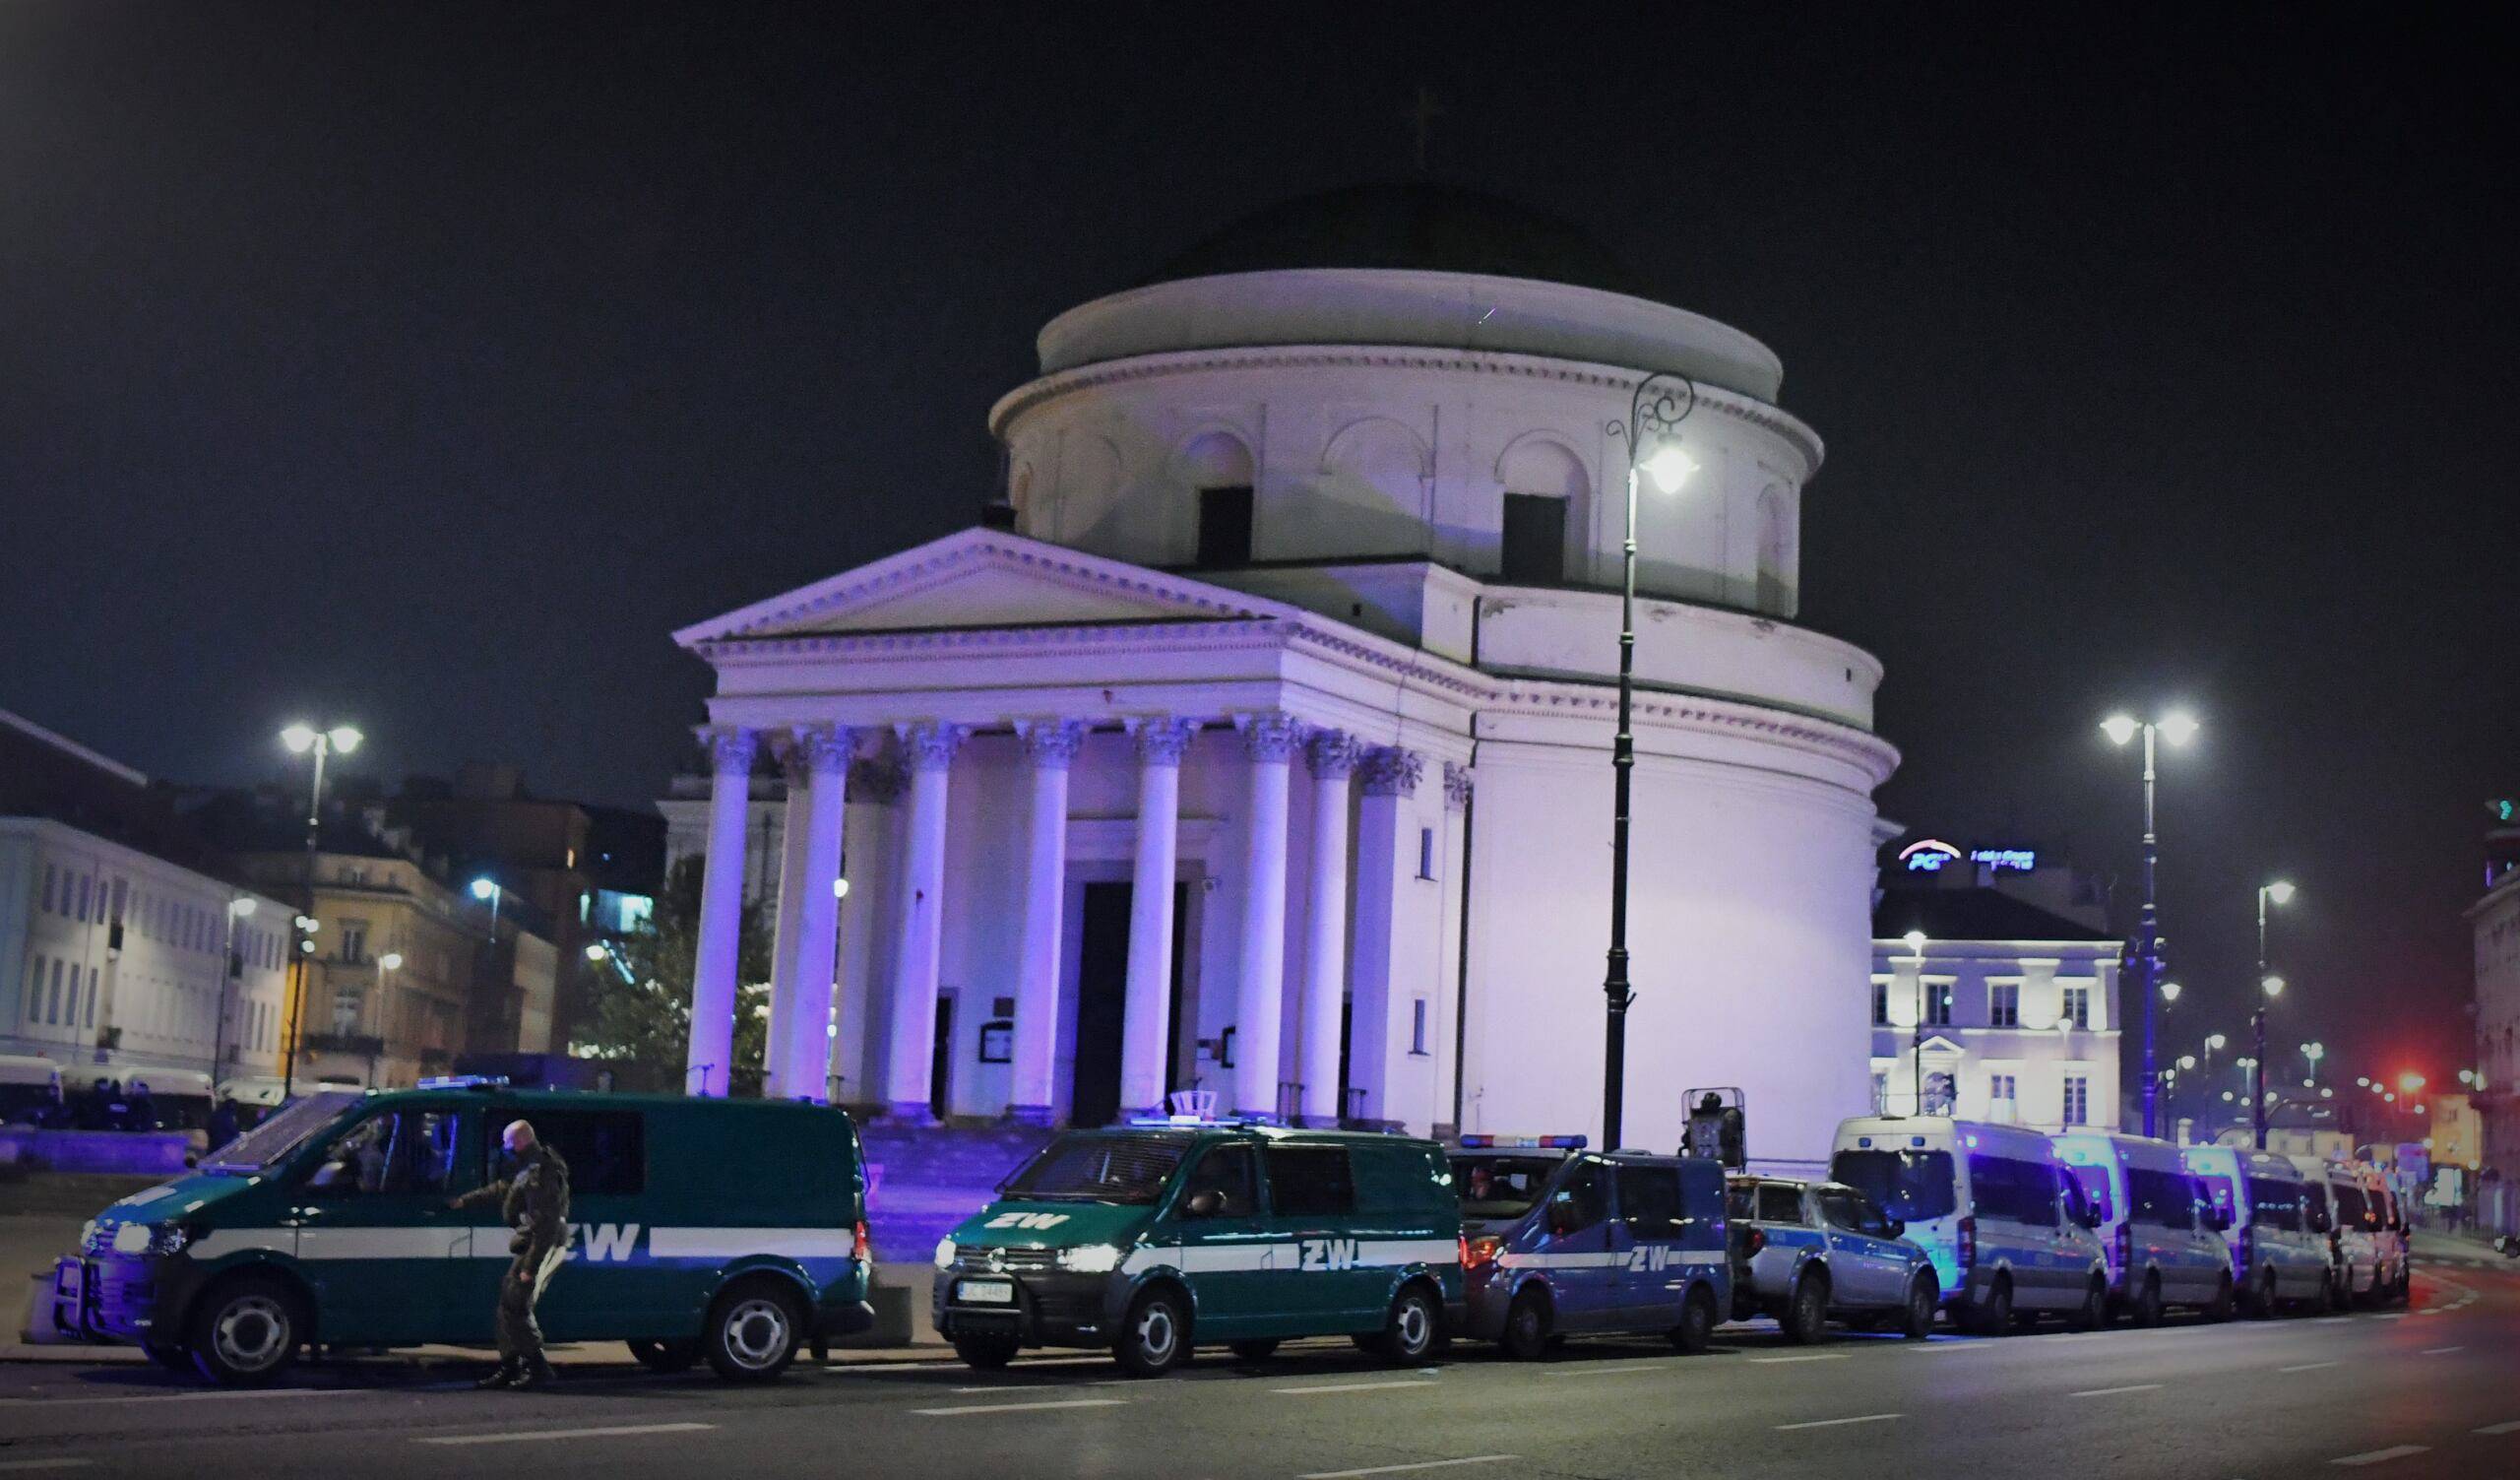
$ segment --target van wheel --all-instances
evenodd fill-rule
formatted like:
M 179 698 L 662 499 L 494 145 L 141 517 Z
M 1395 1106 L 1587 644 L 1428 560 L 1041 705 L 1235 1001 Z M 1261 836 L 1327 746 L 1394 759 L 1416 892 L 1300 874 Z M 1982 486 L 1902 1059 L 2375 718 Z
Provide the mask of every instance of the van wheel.
M 2235 1316 L 2236 1300 L 2234 1281 L 2229 1273 L 2225 1272 L 2219 1277 L 2215 1296 L 2204 1312 L 2206 1319 L 2215 1322 L 2228 1322 Z
M 1830 1288 L 1826 1274 L 1816 1270 L 1805 1270 L 1797 1279 L 1781 1323 L 1788 1339 L 1797 1344 L 1810 1344 L 1825 1340 Z
M 1679 1352 L 1692 1355 L 1704 1352 L 1710 1344 L 1717 1321 L 1717 1311 L 1714 1297 L 1705 1285 L 1696 1285 L 1690 1289 L 1683 1303 L 1680 1321 L 1670 1334 L 1672 1345 Z
M 1519 1361 L 1536 1361 L 1544 1355 L 1550 1343 L 1552 1319 L 1548 1300 L 1536 1289 L 1527 1289 L 1516 1296 L 1509 1307 L 1499 1344 L 1509 1356 Z
M 700 1358 L 700 1343 L 695 1340 L 674 1340 L 633 1339 L 626 1343 L 634 1360 L 649 1371 L 669 1375 L 688 1371 Z
M 994 1371 L 1006 1368 L 1020 1351 L 1020 1340 L 1014 1331 L 966 1333 L 955 1336 L 952 1343 L 959 1358 L 974 1370 Z
M 2011 1333 L 2014 1316 L 2012 1287 L 2008 1274 L 1997 1274 L 1985 1300 L 1978 1304 L 1973 1313 L 1977 1334 L 1987 1337 L 2001 1337 Z
M 1921 1271 L 1910 1284 L 1902 1314 L 1900 1332 L 1908 1340 L 1925 1340 L 1931 1336 L 1939 1301 L 1938 1281 L 1932 1273 Z
M 1423 1286 L 1412 1285 L 1403 1289 L 1393 1303 L 1383 1329 L 1359 1343 L 1372 1354 L 1394 1362 L 1412 1363 L 1421 1361 L 1434 1353 L 1441 1339 L 1441 1312 Z
M 2164 1304 L 2158 1272 L 2148 1272 L 2131 1312 L 2131 1321 L 2136 1327 L 2148 1328 L 2160 1325 L 2164 1317 Z
M 2246 1313 L 2251 1319 L 2264 1319 L 2273 1318 L 2277 1313 L 2276 1276 L 2270 1265 L 2261 1267 L 2253 1278 L 2244 1304 Z
M 1228 1349 L 1238 1361 L 1249 1363 L 1264 1361 L 1276 1352 L 1281 1344 L 1280 1338 L 1253 1338 L 1228 1343 Z
M 703 1355 L 720 1378 L 732 1382 L 767 1382 L 780 1376 L 791 1363 L 801 1342 L 803 1319 L 796 1298 L 780 1284 L 756 1279 L 739 1283 L 719 1296 L 712 1308 L 702 1338 Z
M 2085 1300 L 2067 1319 L 2069 1328 L 2080 1331 L 2102 1330 L 2108 1326 L 2110 1314 L 2107 1285 L 2103 1278 L 2096 1276 L 2088 1283 Z
M 1166 1374 L 1186 1360 L 1189 1335 L 1186 1304 L 1181 1296 L 1169 1287 L 1160 1287 L 1143 1292 L 1131 1305 L 1114 1343 L 1115 1360 L 1128 1378 L 1154 1378 Z
M 268 1274 L 246 1273 L 219 1284 L 197 1304 L 190 1322 L 186 1347 L 200 1375 L 226 1386 L 261 1386 L 273 1381 L 294 1361 L 299 1347 L 308 1337 L 302 1306 L 293 1288 Z

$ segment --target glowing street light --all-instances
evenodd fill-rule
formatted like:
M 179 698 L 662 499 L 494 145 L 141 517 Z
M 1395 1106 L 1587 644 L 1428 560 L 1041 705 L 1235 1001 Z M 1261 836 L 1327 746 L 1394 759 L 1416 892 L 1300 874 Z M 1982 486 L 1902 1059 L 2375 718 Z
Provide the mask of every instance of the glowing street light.
M 2205 1041 L 2206 1048 L 2210 1051 L 2219 1051 L 2226 1047 L 2228 1043 L 2226 1035 L 2216 1033 L 2208 1036 Z
M 2257 1060 L 2262 1063 L 2266 1057 L 2265 1023 L 2268 1006 L 2284 990 L 2284 980 L 2268 971 L 2267 915 L 2269 904 L 2284 906 L 2292 901 L 2297 891 L 2291 882 L 2278 879 L 2262 885 L 2257 889 L 2257 914 L 2258 967 L 2263 997 L 2252 1015 Z M 2265 1096 L 2261 1093 L 2254 1099 L 2252 1121 L 2253 1142 L 2256 1149 L 2265 1150 L 2267 1137 Z M 2255 1088 L 2264 1091 L 2262 1068 Z
M 2182 1055 L 2175 1064 L 2180 1071 L 2192 1071 L 2197 1065 L 2197 1058 L 2193 1055 Z
M 2162 1001 L 2167 1005 L 2174 1004 L 2183 990 L 2180 983 L 2174 981 L 2166 981 L 2161 986 L 2160 990 Z
M 1644 377 L 1634 388 L 1628 421 L 1615 429 L 1628 446 L 1617 686 L 1617 723 L 1613 743 L 1612 876 L 1605 993 L 1606 1009 L 1604 1073 L 1604 1145 L 1622 1146 L 1623 1088 L 1627 1014 L 1632 1000 L 1627 933 L 1631 779 L 1635 760 L 1632 726 L 1638 491 L 1641 471 L 1665 495 L 1675 493 L 1695 466 L 1679 443 L 1679 427 L 1693 411 L 1697 397 L 1693 382 L 1678 374 L 1661 373 Z
M 327 761 L 332 754 L 351 754 L 364 741 L 361 731 L 343 723 L 322 730 L 302 721 L 286 725 L 278 736 L 284 748 L 292 754 L 312 755 L 312 769 L 304 854 L 305 914 L 299 917 L 298 977 L 291 1017 L 286 1027 L 284 1062 L 284 1099 L 293 1096 L 293 1072 L 297 1042 L 300 1035 L 314 943 L 311 937 L 316 907 L 315 886 L 322 798 Z
M 2156 1054 L 2156 1034 L 2162 967 L 2156 883 L 2158 841 L 2156 822 L 2156 736 L 2175 746 L 2184 744 L 2198 731 L 2197 721 L 2184 710 L 2173 710 L 2156 722 L 2143 722 L 2120 712 L 2102 721 L 2101 730 L 2113 744 L 2124 747 L 2141 735 L 2143 745 L 2144 829 L 2143 834 L 2143 896 L 2138 936 L 2131 946 L 2139 976 L 2144 1006 L 2143 1084 L 2143 1133 L 2150 1138 L 2158 1133 L 2157 1104 L 2160 1090 Z
M 2419 1072 L 2409 1071 L 2401 1074 L 2398 1081 L 2399 1090 L 2403 1093 L 2412 1096 L 2426 1087 L 2426 1081 L 2425 1076 Z

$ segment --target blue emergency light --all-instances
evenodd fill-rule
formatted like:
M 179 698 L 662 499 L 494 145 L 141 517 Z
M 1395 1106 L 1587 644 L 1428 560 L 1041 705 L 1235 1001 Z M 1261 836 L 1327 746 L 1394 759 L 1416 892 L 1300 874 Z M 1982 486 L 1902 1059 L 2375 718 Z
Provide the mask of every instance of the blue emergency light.
M 1588 1146 L 1588 1137 L 1584 1135 L 1516 1136 L 1483 1133 L 1461 1135 L 1457 1142 L 1463 1149 L 1508 1149 L 1537 1148 L 1578 1150 Z

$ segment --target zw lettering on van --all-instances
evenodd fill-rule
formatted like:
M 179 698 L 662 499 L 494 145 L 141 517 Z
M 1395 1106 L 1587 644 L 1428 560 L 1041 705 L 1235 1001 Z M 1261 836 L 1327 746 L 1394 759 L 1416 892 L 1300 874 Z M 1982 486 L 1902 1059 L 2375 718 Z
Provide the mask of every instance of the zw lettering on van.
M 984 1226 L 993 1229 L 1011 1228 L 1031 1230 L 1047 1230 L 1069 1221 L 1071 1214 L 1009 1212 L 992 1217 Z
M 571 1250 L 570 1257 L 584 1256 L 589 1261 L 626 1262 L 632 1258 L 636 1251 L 641 1224 L 573 1224 L 578 1246 Z
M 1668 1269 L 1672 1259 L 1673 1251 L 1670 1246 L 1659 1244 L 1643 1244 L 1635 1247 L 1628 1254 L 1626 1268 L 1629 1272 L 1663 1272 Z
M 1309 1270 L 1348 1270 L 1358 1266 L 1360 1262 L 1359 1241 L 1353 1238 L 1297 1241 L 1299 1268 Z

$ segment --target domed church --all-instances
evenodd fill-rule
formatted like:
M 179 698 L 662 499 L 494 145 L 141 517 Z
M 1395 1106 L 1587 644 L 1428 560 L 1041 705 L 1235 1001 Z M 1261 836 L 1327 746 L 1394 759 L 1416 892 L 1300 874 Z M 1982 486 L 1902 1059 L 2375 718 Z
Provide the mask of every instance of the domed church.
M 1799 522 L 1822 443 L 1780 404 L 1781 362 L 1754 338 L 1644 294 L 1615 258 L 1566 225 L 1484 196 L 1429 186 L 1371 186 L 1290 203 L 1232 225 L 1138 286 L 1067 310 L 1039 333 L 1040 373 L 989 410 L 1006 473 L 1002 517 L 675 633 L 717 676 L 703 736 L 713 773 L 689 1087 L 724 1093 L 734 997 L 735 919 L 747 894 L 777 899 L 769 1092 L 830 1099 L 901 1119 L 1093 1125 L 1171 1106 L 1422 1132 L 1600 1132 L 1621 546 L 1631 395 L 1648 374 L 1684 376 L 1695 402 L 1675 433 L 1695 469 L 1672 493 L 1640 482 L 1627 1141 L 1674 1146 L 1691 1086 L 1741 1086 L 1758 1160 L 1820 1160 L 1838 1118 L 1869 1111 L 1868 982 L 1877 788 L 1898 757 L 1870 729 L 1880 665 L 1848 643 L 1796 625 Z M 749 776 L 774 763 L 787 775 L 775 851 L 748 848 Z

